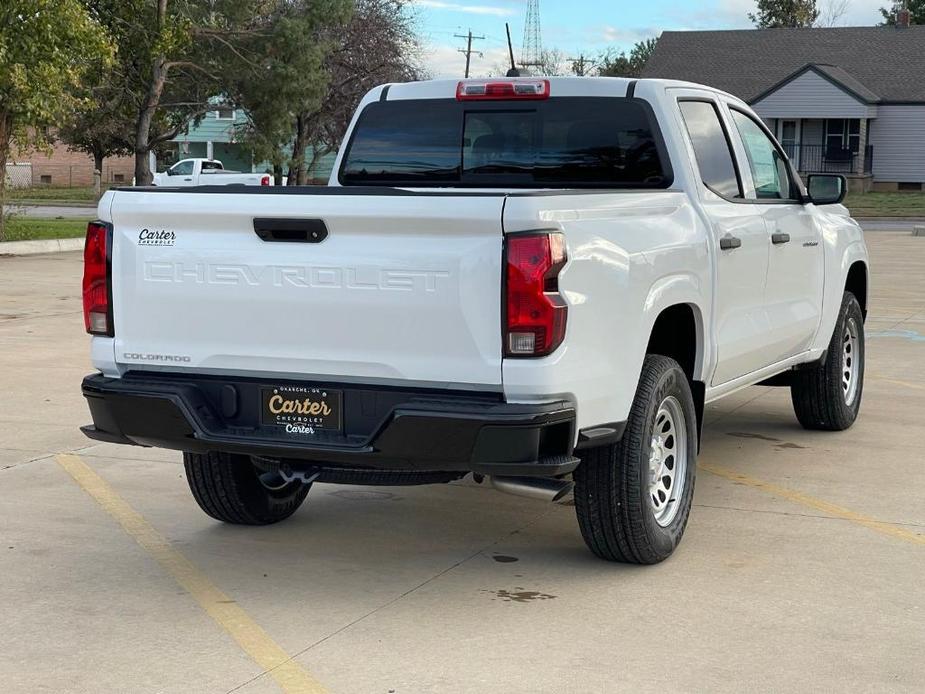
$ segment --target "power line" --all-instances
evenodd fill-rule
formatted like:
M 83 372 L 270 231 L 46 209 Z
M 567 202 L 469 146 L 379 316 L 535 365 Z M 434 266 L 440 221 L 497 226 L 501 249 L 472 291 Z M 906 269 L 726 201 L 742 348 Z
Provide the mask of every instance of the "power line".
M 472 46 L 473 40 L 484 40 L 486 36 L 474 36 L 470 28 L 467 35 L 454 34 L 455 38 L 467 39 L 467 47 L 464 49 L 457 49 L 457 51 L 466 55 L 465 78 L 469 77 L 470 72 L 471 54 L 473 53 Z M 480 52 L 476 51 L 476 52 L 480 58 L 484 55 Z

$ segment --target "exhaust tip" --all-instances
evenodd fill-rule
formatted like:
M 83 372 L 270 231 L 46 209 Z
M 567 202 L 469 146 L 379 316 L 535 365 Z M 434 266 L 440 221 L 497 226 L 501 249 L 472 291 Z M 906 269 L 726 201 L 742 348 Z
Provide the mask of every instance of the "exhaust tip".
M 490 482 L 494 489 L 502 492 L 553 503 L 559 502 L 567 496 L 573 490 L 574 482 L 551 478 L 503 476 L 490 476 Z

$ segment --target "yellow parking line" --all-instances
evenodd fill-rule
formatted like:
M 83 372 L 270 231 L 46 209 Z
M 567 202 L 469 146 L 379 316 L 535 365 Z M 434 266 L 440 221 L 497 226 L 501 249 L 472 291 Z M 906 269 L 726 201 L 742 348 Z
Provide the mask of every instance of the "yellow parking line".
M 901 380 L 879 377 L 875 377 L 873 380 L 881 382 L 888 383 L 895 385 L 899 385 L 913 389 L 921 390 L 925 390 L 925 385 L 913 383 Z
M 320 694 L 326 692 L 323 686 L 295 661 L 239 606 L 218 588 L 143 517 L 118 495 L 116 491 L 75 454 L 59 454 L 54 457 L 58 463 L 144 549 L 191 595 L 216 623 L 232 636 L 242 649 L 279 684 L 283 691 L 304 694 Z
M 803 493 L 760 480 L 752 478 L 727 468 L 708 463 L 699 462 L 697 467 L 718 476 L 753 487 L 765 492 L 863 526 L 889 536 L 916 544 L 925 545 L 925 535 L 912 532 L 889 523 L 868 517 Z

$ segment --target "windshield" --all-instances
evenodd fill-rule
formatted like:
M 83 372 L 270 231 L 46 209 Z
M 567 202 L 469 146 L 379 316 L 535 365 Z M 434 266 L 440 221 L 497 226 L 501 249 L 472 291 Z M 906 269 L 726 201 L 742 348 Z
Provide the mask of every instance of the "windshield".
M 654 116 L 645 101 L 610 97 L 558 97 L 547 101 L 521 102 L 512 101 L 474 104 L 440 99 L 374 102 L 364 109 L 346 151 L 338 179 L 345 185 L 382 185 L 502 187 L 668 187 L 673 179 Z

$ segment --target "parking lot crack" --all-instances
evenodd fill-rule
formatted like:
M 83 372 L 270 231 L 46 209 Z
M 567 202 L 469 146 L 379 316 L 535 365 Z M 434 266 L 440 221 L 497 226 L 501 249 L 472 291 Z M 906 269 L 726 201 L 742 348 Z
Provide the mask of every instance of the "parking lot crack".
M 707 508 L 717 510 L 726 510 L 747 513 L 751 513 L 808 518 L 848 522 L 848 519 L 830 515 L 794 512 L 763 509 L 753 509 L 731 506 L 725 506 L 705 504 L 694 504 L 695 507 L 702 508 Z M 879 520 L 885 524 L 901 527 L 920 528 L 925 528 L 925 523 L 907 522 L 884 520 Z

